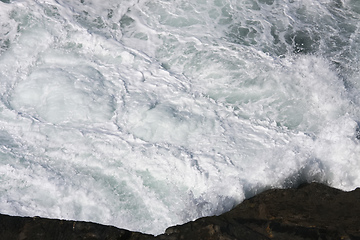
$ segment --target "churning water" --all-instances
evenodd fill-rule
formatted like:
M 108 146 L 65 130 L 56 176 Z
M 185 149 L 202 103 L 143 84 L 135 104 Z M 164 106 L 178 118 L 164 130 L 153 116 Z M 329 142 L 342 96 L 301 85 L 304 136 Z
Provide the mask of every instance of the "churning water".
M 360 93 L 360 0 L 197 0 L 0 0 L 0 213 L 91 221 L 154 234 L 162 233 L 166 227 L 208 215 L 221 214 L 246 198 L 272 187 L 290 187 L 306 181 L 319 181 L 348 191 L 360 186 Z

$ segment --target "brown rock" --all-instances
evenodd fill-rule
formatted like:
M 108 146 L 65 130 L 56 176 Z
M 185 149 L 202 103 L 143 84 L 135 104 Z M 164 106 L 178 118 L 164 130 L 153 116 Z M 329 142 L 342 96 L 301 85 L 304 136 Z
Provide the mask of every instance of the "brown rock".
M 235 240 L 289 239 L 293 240 L 312 239 L 332 239 L 355 240 L 360 239 L 360 188 L 350 192 L 346 192 L 316 183 L 302 185 L 298 189 L 274 190 L 269 190 L 245 201 L 230 211 L 219 216 L 206 217 L 181 225 L 168 228 L 164 234 L 158 236 L 154 236 L 103 225 L 93 223 L 50 219 L 35 217 L 13 217 L 5 215 L 0 215 L 0 240 L 6 240 L 79 240 L 98 240 L 102 239 L 113 240 L 141 240 L 145 239 L 176 240 L 184 239 L 189 240 Z
M 117 240 L 154 239 L 154 236 L 130 231 L 110 226 L 106 226 L 94 223 L 78 221 L 72 221 L 42 218 L 38 217 L 16 217 L 0 214 L 0 239 L 3 240 L 98 240 L 102 239 L 111 240 Z
M 247 239 L 251 240 L 264 239 L 290 239 L 294 240 L 299 239 L 360 239 L 360 188 L 350 192 L 346 192 L 316 183 L 301 185 L 298 189 L 273 190 L 269 190 L 247 200 L 240 204 L 232 210 L 219 216 L 203 218 L 180 226 L 172 227 L 165 232 L 174 239 Z M 212 226 L 217 226 L 215 231 L 212 230 Z

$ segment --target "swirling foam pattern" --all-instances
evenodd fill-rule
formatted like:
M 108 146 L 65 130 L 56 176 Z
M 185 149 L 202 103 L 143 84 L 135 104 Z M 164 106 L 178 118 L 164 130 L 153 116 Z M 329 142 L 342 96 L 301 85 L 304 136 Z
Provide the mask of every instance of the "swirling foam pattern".
M 360 47 L 360 2 L 356 0 L 193 0 L 107 0 L 0 0 L 0 211 L 5 214 L 38 216 L 91 221 L 154 234 L 162 233 L 166 227 L 204 216 L 222 213 L 248 197 L 268 188 L 294 186 L 305 181 L 320 181 L 345 190 L 350 190 L 360 186 L 359 108 L 360 104 Z

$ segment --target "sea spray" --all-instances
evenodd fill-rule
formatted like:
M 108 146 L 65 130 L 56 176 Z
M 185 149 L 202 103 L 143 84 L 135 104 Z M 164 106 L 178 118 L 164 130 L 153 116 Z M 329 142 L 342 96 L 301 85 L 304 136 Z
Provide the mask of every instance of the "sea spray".
M 102 1 L 92 0 L 70 1 L 13 1 L 0 1 L 0 200 L 1 213 L 91 221 L 154 234 L 161 234 L 166 227 L 204 216 L 223 213 L 246 198 L 272 187 L 293 187 L 303 182 L 319 181 L 348 191 L 359 186 L 359 57 L 359 1 L 303 1 L 259 0 L 237 1 L 226 0 L 204 1 Z

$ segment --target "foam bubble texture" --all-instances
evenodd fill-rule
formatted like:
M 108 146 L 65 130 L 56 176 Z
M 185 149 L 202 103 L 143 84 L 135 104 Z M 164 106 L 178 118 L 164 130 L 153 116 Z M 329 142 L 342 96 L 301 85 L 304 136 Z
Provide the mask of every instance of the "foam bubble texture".
M 218 214 L 228 210 L 248 197 L 272 187 L 291 187 L 305 181 L 320 181 L 348 191 L 360 186 L 359 110 L 359 7 L 357 1 L 304 1 L 266 0 L 236 1 L 229 0 L 165 1 L 107 1 L 89 0 L 75 1 L 24 1 L 0 1 L 0 208 L 3 213 L 91 221 L 154 234 L 161 234 L 166 227 L 209 215 Z

